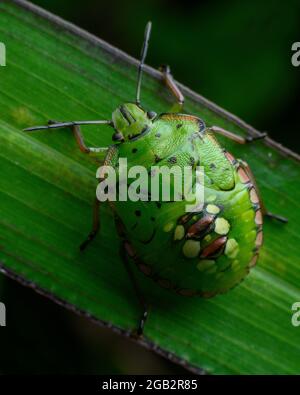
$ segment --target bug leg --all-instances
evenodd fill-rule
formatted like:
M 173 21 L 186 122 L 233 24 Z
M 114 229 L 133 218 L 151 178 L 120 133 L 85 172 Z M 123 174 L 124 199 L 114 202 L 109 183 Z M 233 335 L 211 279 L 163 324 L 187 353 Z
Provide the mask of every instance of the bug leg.
M 106 147 L 89 147 L 85 144 L 84 139 L 81 133 L 80 125 L 109 124 L 112 122 L 108 121 L 80 121 L 62 122 L 51 120 L 49 120 L 47 125 L 41 126 L 31 127 L 23 130 L 26 132 L 38 131 L 39 130 L 54 129 L 70 127 L 72 131 L 78 146 L 81 152 L 88 154 L 97 156 L 98 158 L 102 155 L 106 154 L 108 150 Z
M 275 214 L 272 213 L 267 210 L 263 201 L 258 187 L 253 174 L 247 162 L 240 160 L 238 161 L 240 165 L 244 170 L 248 176 L 251 182 L 254 187 L 257 194 L 257 195 L 261 209 L 263 215 L 267 217 L 272 218 L 278 221 L 283 223 L 287 223 L 288 219 L 282 216 Z
M 80 246 L 80 250 L 83 251 L 93 240 L 99 231 L 100 229 L 100 218 L 99 213 L 100 205 L 100 201 L 96 198 L 94 203 L 93 210 L 93 223 L 91 232 L 88 235 L 86 239 L 87 240 L 84 240 Z
M 219 134 L 236 142 L 240 144 L 245 144 L 253 142 L 257 140 L 259 140 L 264 139 L 267 135 L 267 133 L 261 133 L 260 135 L 256 136 L 251 136 L 243 137 L 236 134 L 232 132 L 226 130 L 217 126 L 213 126 L 208 128 L 207 129 L 215 133 Z
M 176 84 L 171 73 L 170 68 L 168 65 L 162 65 L 158 68 L 162 73 L 163 77 L 163 81 L 164 83 L 175 97 L 177 101 L 173 107 L 171 111 L 172 112 L 179 112 L 182 110 L 184 102 L 184 97 L 182 93 Z
M 262 213 L 267 217 L 271 218 L 283 223 L 288 223 L 288 219 L 282 216 L 275 214 L 271 213 L 273 212 L 266 211 Z
M 129 257 L 134 258 L 134 253 L 131 248 L 131 247 L 127 241 L 124 241 L 121 246 L 120 253 L 123 262 L 127 271 L 137 297 L 140 304 L 142 308 L 142 314 L 139 321 L 138 326 L 135 332 L 134 331 L 134 336 L 141 337 L 143 334 L 145 323 L 147 319 L 148 315 L 148 306 L 142 293 L 137 283 L 136 279 L 130 266 Z
M 80 250 L 83 251 L 90 243 L 95 237 L 99 231 L 100 229 L 100 216 L 99 212 L 100 208 L 100 200 L 96 197 L 94 202 L 93 211 L 93 222 L 92 229 L 85 241 L 80 245 Z M 97 171 L 97 178 L 99 177 L 99 182 L 104 181 L 105 177 L 101 171 L 104 167 L 105 166 L 109 166 L 113 164 L 114 158 L 117 153 L 117 149 L 114 145 L 109 147 L 106 151 L 107 152 L 103 163 L 103 167 L 100 170 L 99 176 Z

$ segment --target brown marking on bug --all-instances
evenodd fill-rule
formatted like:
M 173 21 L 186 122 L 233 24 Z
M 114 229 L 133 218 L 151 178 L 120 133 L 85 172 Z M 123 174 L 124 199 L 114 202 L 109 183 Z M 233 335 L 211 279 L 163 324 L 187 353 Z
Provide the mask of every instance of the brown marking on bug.
M 256 212 L 255 217 L 255 223 L 258 225 L 262 225 L 263 223 L 263 218 L 262 213 L 260 209 L 259 208 Z
M 152 270 L 150 266 L 144 263 L 138 263 L 138 266 L 141 271 L 147 276 L 150 276 L 152 274 Z
M 263 242 L 263 232 L 261 231 L 259 232 L 258 232 L 256 237 L 255 244 L 256 248 L 260 248 L 262 246 Z
M 255 266 L 257 262 L 258 258 L 258 254 L 255 254 L 251 260 L 248 265 L 248 268 L 251 268 Z
M 136 253 L 132 246 L 129 242 L 125 241 L 124 244 L 125 249 L 128 255 L 133 258 L 136 256 Z
M 176 290 L 177 293 L 183 296 L 185 296 L 189 297 L 197 295 L 198 292 L 196 290 L 190 289 L 183 288 Z
M 183 225 L 187 223 L 192 217 L 192 216 L 196 214 L 194 213 L 189 213 L 191 214 L 187 214 L 183 215 L 180 219 L 179 217 L 178 224 L 182 224 Z
M 119 237 L 124 238 L 125 236 L 125 228 L 123 223 L 120 219 L 119 217 L 115 216 L 115 226 Z
M 163 113 L 165 114 L 161 114 L 160 117 L 161 119 L 170 120 L 176 120 L 181 121 L 185 120 L 190 121 L 197 123 L 199 123 L 199 121 L 203 122 L 201 119 L 195 116 L 191 115 L 184 114 L 168 113 Z
M 250 179 L 248 175 L 242 167 L 239 167 L 237 171 L 242 183 L 246 183 L 250 182 Z
M 215 296 L 216 296 L 217 293 L 212 291 L 204 291 L 206 292 L 202 292 L 201 295 L 203 298 L 211 298 Z
M 216 239 L 206 247 L 204 249 L 201 254 L 201 258 L 211 258 L 215 257 L 223 252 L 227 241 L 227 237 L 225 236 Z
M 224 154 L 225 156 L 229 161 L 232 165 L 236 165 L 237 164 L 237 160 L 236 159 L 232 154 L 225 150 L 224 149 Z
M 163 278 L 158 278 L 157 283 L 157 284 L 166 289 L 170 289 L 174 288 L 174 285 L 171 283 L 172 282 L 168 280 Z
M 187 237 L 199 236 L 201 234 L 199 233 L 204 233 L 209 231 L 212 224 L 214 220 L 214 216 L 210 215 L 206 215 L 200 219 L 189 227 L 187 231 Z
M 250 191 L 250 199 L 253 204 L 258 204 L 259 202 L 259 198 L 257 193 L 254 187 L 252 187 Z

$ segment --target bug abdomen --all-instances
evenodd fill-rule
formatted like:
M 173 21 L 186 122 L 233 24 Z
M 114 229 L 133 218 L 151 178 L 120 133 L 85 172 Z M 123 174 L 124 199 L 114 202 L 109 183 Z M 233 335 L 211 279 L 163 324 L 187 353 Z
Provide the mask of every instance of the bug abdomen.
M 185 213 L 182 206 L 177 203 L 163 203 L 159 205 L 158 213 L 153 224 L 154 233 L 150 243 L 142 245 L 137 241 L 136 245 L 137 263 L 144 274 L 150 276 L 161 285 L 184 295 L 200 295 L 206 297 L 210 297 L 228 290 L 235 286 L 248 274 L 249 270 L 256 262 L 259 249 L 262 243 L 262 216 L 257 193 L 247 174 L 238 161 L 234 161 L 234 167 L 235 189 L 228 191 L 219 191 L 209 188 L 205 188 L 205 203 L 202 210 L 197 213 Z

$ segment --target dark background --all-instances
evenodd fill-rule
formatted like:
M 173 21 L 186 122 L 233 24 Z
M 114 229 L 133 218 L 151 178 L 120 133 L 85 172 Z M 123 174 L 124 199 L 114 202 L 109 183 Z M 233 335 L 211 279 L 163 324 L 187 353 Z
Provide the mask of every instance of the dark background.
M 292 43 L 300 40 L 300 1 L 226 1 L 132 0 L 128 1 L 78 0 L 34 0 L 35 3 L 91 32 L 135 57 L 139 56 L 144 27 L 148 19 L 153 21 L 153 29 L 147 63 L 154 67 L 164 63 L 170 64 L 176 79 L 263 131 L 268 131 L 270 136 L 299 153 L 299 130 L 300 68 L 291 66 Z M 8 327 L 0 329 L 4 332 L 4 341 L 1 346 L 0 373 L 171 373 L 182 372 L 181 368 L 173 365 L 132 343 L 96 326 L 8 279 L 0 277 L 0 298 L 6 304 Z

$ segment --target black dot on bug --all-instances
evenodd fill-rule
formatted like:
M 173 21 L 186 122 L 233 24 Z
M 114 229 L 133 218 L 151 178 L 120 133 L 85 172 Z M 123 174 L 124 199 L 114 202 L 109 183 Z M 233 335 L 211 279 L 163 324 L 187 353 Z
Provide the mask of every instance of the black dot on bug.
M 161 136 L 161 134 L 159 133 L 157 133 L 156 132 L 155 137 L 160 138 Z
M 140 210 L 136 210 L 135 213 L 136 216 L 139 217 L 141 216 L 141 211 Z
M 162 205 L 160 202 L 156 202 L 157 208 L 159 208 L 160 209 Z
M 154 222 L 155 220 L 155 218 L 154 217 L 149 218 L 152 219 L 150 220 Z
M 184 125 L 182 124 L 177 124 L 176 127 L 178 129 L 182 127 Z
M 137 152 L 137 148 L 133 148 L 132 151 L 132 153 L 136 153 Z
M 215 170 L 216 169 L 216 165 L 213 163 L 212 162 L 209 166 L 211 170 Z
M 190 164 L 192 167 L 195 163 L 195 161 L 194 157 L 190 157 Z

